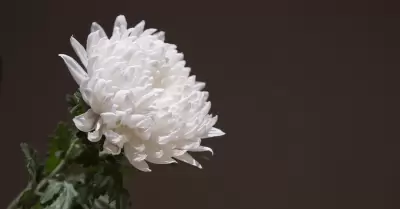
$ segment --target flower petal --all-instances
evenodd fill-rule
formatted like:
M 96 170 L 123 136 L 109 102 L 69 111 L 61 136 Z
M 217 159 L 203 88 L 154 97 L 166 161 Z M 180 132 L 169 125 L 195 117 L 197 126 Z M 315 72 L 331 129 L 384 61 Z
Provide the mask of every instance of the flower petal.
M 189 151 L 196 152 L 202 152 L 207 151 L 211 152 L 212 156 L 214 154 L 213 150 L 209 147 L 201 146 L 197 146 L 199 147 L 189 149 Z
M 146 172 L 151 172 L 151 170 L 150 170 L 148 165 L 144 160 L 142 161 L 130 161 L 130 162 L 133 166 L 141 171 Z
M 137 124 L 142 121 L 146 119 L 147 117 L 144 115 L 137 114 L 133 114 L 133 115 L 128 116 L 124 118 L 123 123 L 127 125 L 128 127 L 133 128 L 137 128 Z
M 196 82 L 193 87 L 194 90 L 198 90 L 199 91 L 203 89 L 204 89 L 204 88 L 206 84 L 203 82 Z
M 111 130 L 108 130 L 104 132 L 104 136 L 106 137 L 106 141 L 107 141 L 119 147 L 119 148 L 123 148 L 124 146 L 128 141 L 125 137 L 124 135 L 121 135 Z
M 80 86 L 80 91 L 83 99 L 87 104 L 91 104 L 93 93 L 91 89 L 87 88 L 86 89 L 83 85 L 81 88 Z
M 168 156 L 164 156 L 166 155 L 162 156 L 161 158 L 149 157 L 146 158 L 146 161 L 156 164 L 166 164 L 177 163 L 177 161 Z
M 175 132 L 172 132 L 167 135 L 158 137 L 158 141 L 156 141 L 160 144 L 165 144 L 171 141 L 172 140 L 177 139 L 177 131 L 173 131 Z
M 150 170 L 148 165 L 144 160 L 145 156 L 138 153 L 130 143 L 125 143 L 124 148 L 124 153 L 129 162 L 135 167 L 140 170 L 145 172 L 149 172 L 152 170 Z
M 173 157 L 184 162 L 192 165 L 197 167 L 201 169 L 202 168 L 201 164 L 196 161 L 190 154 L 186 153 L 182 154 L 184 155 L 178 156 Z
M 114 128 L 118 125 L 116 124 L 119 119 L 119 118 L 115 113 L 109 112 L 104 112 L 106 113 L 101 113 L 100 115 L 103 121 L 107 126 L 109 128 Z
M 114 28 L 117 27 L 120 29 L 120 33 L 123 34 L 127 29 L 127 23 L 126 19 L 124 15 L 119 15 L 116 19 L 114 24 Z
M 59 56 L 63 59 L 69 70 L 72 76 L 78 85 L 81 85 L 82 82 L 88 78 L 88 76 L 87 74 L 81 66 L 72 58 L 68 56 L 63 54 L 59 54 Z
M 89 132 L 88 135 L 88 140 L 92 142 L 96 142 L 100 141 L 101 138 L 103 134 L 103 124 L 101 119 L 97 121 L 95 129 L 93 132 Z
M 154 34 L 157 30 L 158 29 L 150 28 L 150 29 L 146 29 L 145 31 L 142 31 L 144 32 L 140 35 L 145 36 Z
M 88 53 L 90 52 L 92 47 L 96 45 L 99 42 L 100 38 L 100 34 L 99 36 L 100 32 L 99 31 L 95 31 L 95 32 L 90 33 L 87 39 L 87 44 L 86 49 Z
M 132 30 L 130 34 L 130 36 L 138 36 L 143 32 L 145 24 L 145 21 L 142 21 L 136 25 Z
M 98 115 L 94 113 L 92 109 L 89 109 L 88 111 L 80 115 L 73 118 L 73 121 L 75 125 L 80 131 L 87 132 L 93 130 L 95 125 L 98 120 L 99 116 Z
M 186 153 L 187 151 L 188 150 L 180 149 L 176 149 L 172 150 L 172 153 L 173 157 L 181 156 L 182 155 Z
M 142 97 L 140 98 L 136 104 L 137 108 L 144 108 L 149 106 L 157 99 L 161 96 L 164 91 L 164 89 L 153 89 L 153 90 Z
M 208 132 L 206 137 L 204 138 L 207 138 L 216 137 L 221 136 L 226 134 L 221 130 L 217 128 L 213 127 L 214 128 L 211 128 L 209 132 Z
M 199 147 L 201 143 L 201 139 L 199 138 L 193 138 L 195 139 L 181 141 L 177 143 L 177 148 L 180 149 L 187 150 Z
M 71 35 L 70 42 L 75 52 L 78 56 L 80 59 L 82 63 L 85 67 L 88 65 L 88 60 L 87 53 L 84 47 L 72 36 Z
M 165 39 L 165 32 L 161 31 L 159 32 L 155 34 L 154 34 L 159 40 L 164 41 Z
M 117 155 L 121 153 L 121 148 L 107 140 L 105 140 L 103 145 L 103 149 L 106 153 L 114 155 Z
M 93 22 L 91 26 L 91 32 L 94 32 L 99 31 L 99 36 L 100 38 L 107 37 L 107 36 L 104 30 L 98 23 L 94 22 Z
M 150 117 L 146 117 L 146 118 L 142 120 L 136 124 L 137 128 L 148 129 L 151 125 L 153 121 Z
M 139 129 L 135 131 L 136 135 L 142 140 L 149 140 L 151 136 L 151 131 L 152 130 L 148 129 L 143 130 Z
M 91 76 L 92 76 L 93 72 L 96 70 L 98 61 L 99 60 L 99 56 L 91 56 L 88 60 L 87 67 L 86 67 L 88 75 Z

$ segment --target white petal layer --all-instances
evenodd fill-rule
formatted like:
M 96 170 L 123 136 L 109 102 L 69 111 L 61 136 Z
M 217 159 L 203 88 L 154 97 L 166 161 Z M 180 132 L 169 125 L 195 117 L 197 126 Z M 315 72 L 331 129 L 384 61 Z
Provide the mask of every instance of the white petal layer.
M 212 103 L 208 101 L 209 93 L 204 91 L 205 83 L 196 80 L 196 76 L 190 74 L 190 68 L 186 66 L 183 53 L 178 52 L 177 46 L 164 41 L 165 33 L 150 28 L 145 30 L 143 21 L 133 27 L 129 28 L 125 17 L 121 15 L 116 18 L 110 39 L 105 33 L 102 27 L 96 23 L 92 24 L 90 33 L 87 39 L 86 50 L 75 38 L 71 37 L 71 44 L 86 70 L 70 57 L 65 55 L 60 55 L 64 60 L 72 76 L 79 85 L 84 101 L 91 107 L 91 111 L 74 118 L 75 125 L 82 131 L 88 132 L 88 140 L 95 142 L 99 141 L 105 135 L 104 151 L 111 154 L 119 154 L 123 150 L 130 163 L 141 171 L 150 171 L 147 162 L 158 164 L 167 164 L 176 162 L 173 158 L 201 168 L 200 164 L 188 154 L 188 151 L 196 152 L 213 151 L 208 147 L 201 146 L 201 139 L 222 136 L 224 132 L 214 127 L 218 118 L 209 114 Z

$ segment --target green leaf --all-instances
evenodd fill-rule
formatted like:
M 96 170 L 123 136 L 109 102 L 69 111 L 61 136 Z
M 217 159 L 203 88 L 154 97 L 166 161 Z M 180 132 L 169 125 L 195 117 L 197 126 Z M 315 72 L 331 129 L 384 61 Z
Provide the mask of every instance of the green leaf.
M 25 157 L 26 165 L 30 178 L 32 181 L 36 182 L 37 174 L 37 172 L 39 168 L 37 158 L 37 152 L 33 149 L 28 146 L 29 145 L 25 143 L 21 143 L 21 145 L 20 145 Z
M 81 94 L 79 90 L 72 95 L 67 95 L 67 101 L 69 108 L 68 108 L 71 114 L 71 115 L 76 116 L 85 113 L 89 108 L 88 106 L 83 99 Z
M 42 209 L 43 208 L 40 203 L 41 202 L 37 202 L 32 208 L 33 209 Z
M 62 159 L 64 154 L 66 153 L 72 140 L 76 138 L 76 130 L 71 129 L 66 123 L 59 123 L 56 129 L 54 134 L 50 138 L 50 145 L 48 154 L 48 158 L 47 158 L 44 170 L 46 174 L 52 173 L 50 172 L 55 169 Z
M 46 209 L 70 209 L 74 202 L 75 197 L 79 196 L 73 185 L 65 181 L 63 182 L 53 181 L 49 181 L 49 185 L 41 199 L 41 203 L 44 204 L 48 202 L 53 199 L 55 200 L 52 203 L 46 207 Z
M 107 195 L 103 195 L 101 196 L 95 200 L 94 206 L 93 204 L 94 209 L 115 209 L 116 207 L 115 201 L 110 202 L 109 196 Z
M 63 183 L 61 182 L 56 181 L 52 180 L 49 180 L 49 184 L 44 193 L 41 197 L 40 201 L 43 205 L 44 204 L 51 200 L 60 192 L 63 187 Z
M 28 184 L 30 185 L 24 190 L 22 195 L 18 203 L 18 208 L 27 209 L 31 209 L 33 205 L 35 205 L 38 201 L 38 196 L 36 195 L 35 194 L 32 188 L 32 184 Z

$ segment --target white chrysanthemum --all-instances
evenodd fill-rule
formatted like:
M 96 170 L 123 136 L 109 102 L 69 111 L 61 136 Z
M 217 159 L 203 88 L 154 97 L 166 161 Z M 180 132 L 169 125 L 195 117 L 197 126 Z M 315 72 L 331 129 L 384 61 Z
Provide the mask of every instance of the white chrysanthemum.
M 176 162 L 173 158 L 177 159 L 201 168 L 200 164 L 189 155 L 187 151 L 212 151 L 211 149 L 200 145 L 201 139 L 224 135 L 222 131 L 213 127 L 217 120 L 217 116 L 212 117 L 209 113 L 211 103 L 207 101 L 208 97 L 208 92 L 202 90 L 206 84 L 195 80 L 195 76 L 189 76 L 190 68 L 186 67 L 183 55 L 176 50 L 176 46 L 164 42 L 164 33 L 151 29 L 144 30 L 144 22 L 141 22 L 133 28 L 127 28 L 127 23 L 124 16 L 118 16 L 115 22 L 112 37 L 108 38 L 99 24 L 93 23 L 87 41 L 86 50 L 75 38 L 71 37 L 71 44 L 86 69 L 86 71 L 72 58 L 66 55 L 61 55 L 75 80 L 78 84 L 84 100 L 92 108 L 85 113 L 74 118 L 74 122 L 78 129 L 88 133 L 88 139 L 93 142 L 99 141 L 104 134 L 106 139 L 103 147 L 106 152 L 116 155 L 123 149 L 126 156 L 132 165 L 143 171 L 150 171 L 146 161 L 158 164 L 167 164 Z

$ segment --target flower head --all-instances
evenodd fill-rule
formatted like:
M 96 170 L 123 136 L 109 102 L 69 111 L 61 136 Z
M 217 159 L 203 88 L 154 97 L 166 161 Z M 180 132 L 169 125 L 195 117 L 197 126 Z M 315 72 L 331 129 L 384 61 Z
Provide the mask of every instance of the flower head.
M 99 141 L 105 135 L 104 151 L 114 155 L 120 154 L 122 149 L 129 162 L 135 167 L 143 171 L 150 171 L 147 162 L 162 164 L 174 163 L 177 159 L 201 168 L 200 164 L 189 155 L 188 151 L 212 151 L 212 149 L 200 145 L 201 139 L 225 135 L 222 131 L 214 127 L 218 117 L 209 114 L 211 104 L 208 100 L 208 92 L 202 90 L 206 83 L 196 81 L 195 76 L 190 76 L 190 68 L 186 67 L 183 58 L 183 54 L 178 52 L 175 45 L 164 42 L 164 32 L 158 32 L 154 29 L 144 30 L 144 21 L 131 28 L 127 28 L 127 23 L 125 17 L 121 15 L 116 18 L 112 35 L 109 39 L 101 26 L 96 23 L 92 24 L 90 33 L 87 39 L 86 49 L 72 36 L 71 44 L 84 67 L 80 66 L 74 59 L 66 55 L 61 55 L 74 79 L 78 84 L 84 100 L 91 108 L 85 113 L 74 118 L 73 121 L 78 129 L 88 133 L 88 139 L 93 142 Z

